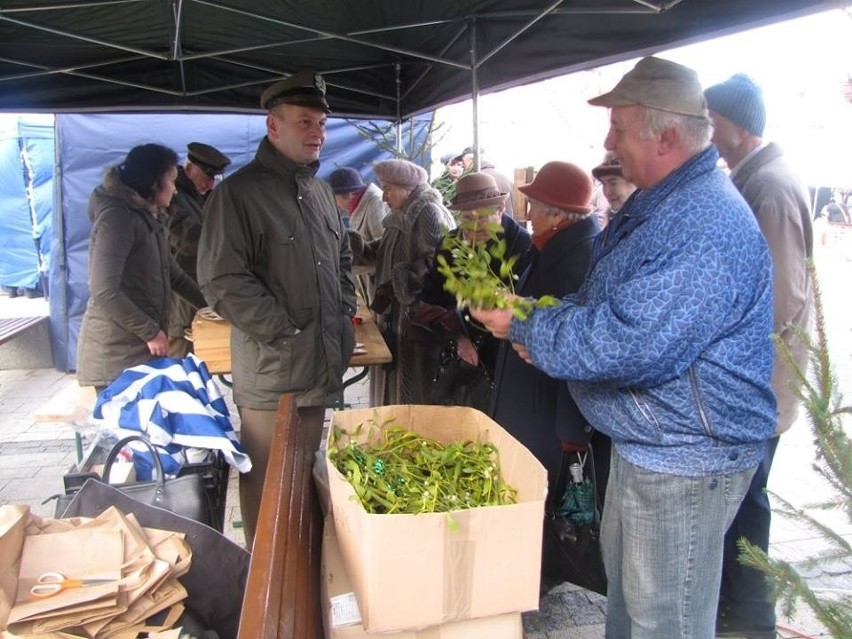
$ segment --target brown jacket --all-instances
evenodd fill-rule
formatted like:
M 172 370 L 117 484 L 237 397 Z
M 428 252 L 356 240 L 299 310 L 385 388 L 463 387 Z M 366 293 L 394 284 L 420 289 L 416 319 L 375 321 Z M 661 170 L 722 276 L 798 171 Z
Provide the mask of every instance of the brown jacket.
M 90 198 L 88 214 L 93 224 L 90 241 L 88 267 L 90 296 L 84 316 L 78 342 L 77 363 L 78 382 L 84 386 L 105 386 L 114 380 L 124 369 L 144 363 L 152 359 L 146 343 L 168 327 L 171 291 L 175 290 L 196 305 L 206 305 L 197 285 L 180 268 L 169 254 L 165 233 L 156 208 L 120 181 L 117 167 L 113 167 L 106 172 L 103 184 L 96 188 Z
M 791 325 L 807 332 L 810 328 L 813 302 L 812 284 L 805 262 L 813 257 L 813 233 L 807 192 L 784 160 L 782 151 L 776 144 L 770 143 L 737 167 L 732 177 L 733 182 L 751 208 L 772 254 L 773 274 L 774 330 L 788 347 L 797 366 L 804 372 L 808 365 L 807 348 L 796 335 Z M 776 353 L 773 366 L 772 383 L 777 400 L 777 435 L 786 432 L 796 419 L 799 400 L 791 385 L 798 385 L 797 377 L 785 359 Z

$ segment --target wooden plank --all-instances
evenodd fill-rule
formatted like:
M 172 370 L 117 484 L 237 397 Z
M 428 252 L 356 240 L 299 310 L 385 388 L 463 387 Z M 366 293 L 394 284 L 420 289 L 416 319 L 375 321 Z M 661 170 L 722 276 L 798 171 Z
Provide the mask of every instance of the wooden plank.
M 523 193 L 519 191 L 519 187 L 529 184 L 534 178 L 535 172 L 532 166 L 514 169 L 514 186 L 512 196 L 511 194 L 514 210 L 514 218 L 522 223 L 527 219 L 527 200 Z
M 77 384 L 71 384 L 55 395 L 35 412 L 33 418 L 36 423 L 49 422 L 74 422 L 86 420 L 90 415 L 95 403 L 96 395 L 94 387 L 81 387 Z
M 297 412 L 293 395 L 281 396 L 264 487 L 237 639 L 323 639 L 320 597 L 320 574 L 322 517 L 312 476 L 312 466 L 322 424 L 322 410 L 314 412 L 319 423 L 302 423 Z

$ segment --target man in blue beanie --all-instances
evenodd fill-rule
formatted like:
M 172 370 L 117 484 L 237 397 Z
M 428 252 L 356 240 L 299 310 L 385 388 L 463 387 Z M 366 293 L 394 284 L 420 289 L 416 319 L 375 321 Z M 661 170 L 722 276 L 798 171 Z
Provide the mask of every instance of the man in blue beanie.
M 784 341 L 802 372 L 807 368 L 807 350 L 791 329 L 791 324 L 807 330 L 810 318 L 812 301 L 811 282 L 804 262 L 812 256 L 813 234 L 807 193 L 786 163 L 779 147 L 762 139 L 766 122 L 766 113 L 761 89 L 745 74 L 736 74 L 729 79 L 706 89 L 705 94 L 714 129 L 712 140 L 730 170 L 730 178 L 751 208 L 770 249 L 773 264 L 774 330 Z M 745 636 L 751 639 L 775 638 L 776 617 L 770 584 L 763 572 L 739 563 L 737 542 L 741 537 L 768 552 L 771 509 L 765 490 L 779 435 L 790 427 L 796 418 L 798 400 L 792 386 L 796 376 L 785 360 L 776 354 L 771 382 L 777 399 L 776 436 L 766 441 L 764 455 L 747 493 L 726 535 L 717 626 L 717 637 Z

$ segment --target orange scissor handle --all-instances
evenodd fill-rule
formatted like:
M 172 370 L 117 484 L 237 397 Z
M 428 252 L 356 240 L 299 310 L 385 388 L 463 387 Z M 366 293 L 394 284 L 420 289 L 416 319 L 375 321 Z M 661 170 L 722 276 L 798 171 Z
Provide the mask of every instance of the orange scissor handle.
M 32 586 L 31 593 L 34 597 L 40 597 L 40 598 L 52 596 L 66 589 L 83 587 L 93 585 L 107 583 L 114 581 L 110 579 L 66 579 L 61 573 L 55 572 L 46 572 L 39 576 L 36 585 Z

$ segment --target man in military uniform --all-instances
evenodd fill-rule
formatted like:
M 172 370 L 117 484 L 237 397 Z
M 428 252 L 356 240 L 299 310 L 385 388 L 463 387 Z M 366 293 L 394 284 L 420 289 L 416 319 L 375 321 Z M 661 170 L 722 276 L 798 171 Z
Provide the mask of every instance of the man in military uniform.
M 175 181 L 176 192 L 169 206 L 167 225 L 171 252 L 181 268 L 197 282 L 196 267 L 198 244 L 202 226 L 202 211 L 206 197 L 215 184 L 216 176 L 221 175 L 231 162 L 228 157 L 212 146 L 197 142 L 187 144 L 187 159 L 184 167 L 178 167 L 178 175 Z M 173 292 L 169 326 L 169 357 L 184 358 L 192 349 L 192 344 L 184 338 L 186 330 L 190 328 L 197 308 Z
M 261 96 L 260 106 L 267 111 L 267 134 L 261 142 L 254 160 L 222 182 L 207 201 L 199 249 L 198 276 L 204 295 L 215 311 L 231 323 L 233 395 L 241 420 L 240 440 L 252 461 L 252 470 L 240 476 L 240 500 L 247 546 L 252 546 L 280 394 L 293 392 L 309 446 L 319 448 L 325 405 L 342 398 L 342 379 L 355 344 L 352 320 L 356 310 L 355 286 L 351 273 L 352 252 L 330 185 L 316 177 L 330 109 L 325 96 L 325 81 L 314 72 L 302 72 L 272 85 Z

